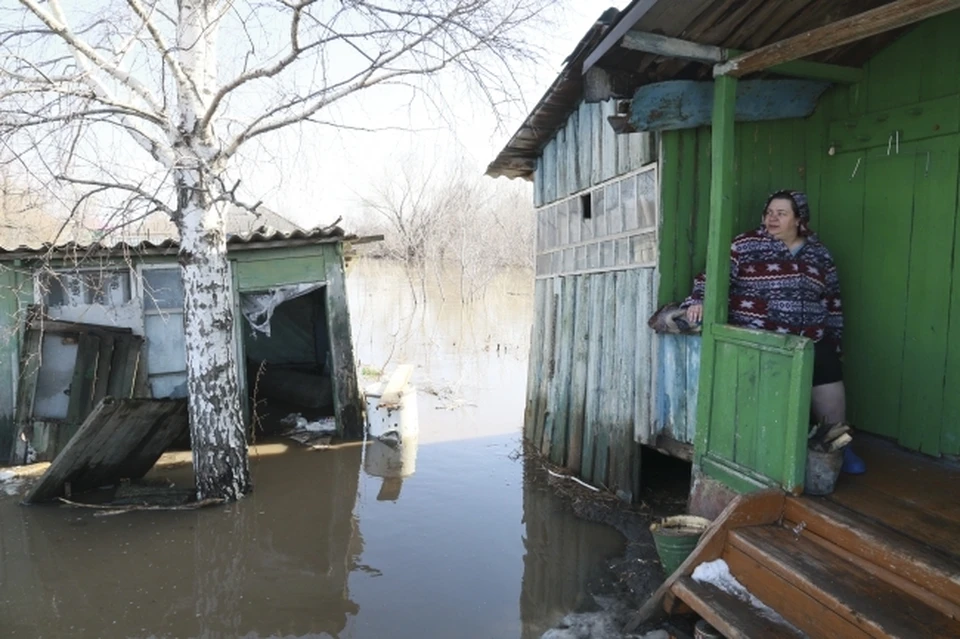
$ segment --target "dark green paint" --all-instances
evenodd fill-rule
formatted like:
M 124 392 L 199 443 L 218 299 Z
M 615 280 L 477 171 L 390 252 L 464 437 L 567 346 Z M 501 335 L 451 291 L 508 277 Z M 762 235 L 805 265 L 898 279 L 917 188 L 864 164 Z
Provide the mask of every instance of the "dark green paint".
M 776 188 L 802 188 L 810 198 L 814 227 L 833 254 L 839 270 L 845 305 L 844 357 L 850 418 L 858 428 L 894 438 L 905 446 L 931 454 L 960 455 L 960 353 L 960 225 L 958 221 L 960 132 L 960 12 L 956 11 L 921 24 L 878 55 L 865 68 L 865 79 L 858 84 L 833 88 L 821 98 L 817 111 L 807 119 L 738 125 L 735 131 L 733 234 L 756 226 L 764 197 Z M 709 128 L 695 132 L 666 132 L 662 135 L 663 165 L 660 302 L 679 301 L 689 293 L 693 274 L 703 269 L 707 256 L 696 248 L 707 235 L 702 223 L 707 215 L 690 202 L 711 179 L 710 167 L 701 162 Z M 753 434 L 757 450 L 781 448 L 768 423 L 782 430 L 786 420 L 807 410 L 802 397 L 793 392 L 790 415 L 778 410 L 777 388 L 796 388 L 771 376 L 765 352 L 761 362 L 759 422 Z M 763 475 L 802 477 L 803 443 L 793 435 L 781 444 L 795 450 L 789 471 L 782 460 L 761 456 L 755 461 Z M 700 400 L 730 402 L 736 411 L 716 405 L 717 414 L 730 419 L 751 418 L 742 405 L 749 393 L 734 390 L 719 380 L 711 393 Z M 737 360 L 712 362 L 713 354 L 704 349 L 702 366 L 744 379 L 742 352 L 722 347 L 719 356 Z M 715 444 L 729 453 L 731 427 L 711 424 L 709 433 L 698 434 L 698 451 Z M 775 365 L 776 375 L 808 374 L 802 361 L 794 359 L 795 370 Z M 744 454 L 742 437 L 736 440 L 738 460 Z M 696 139 L 695 149 L 684 143 Z

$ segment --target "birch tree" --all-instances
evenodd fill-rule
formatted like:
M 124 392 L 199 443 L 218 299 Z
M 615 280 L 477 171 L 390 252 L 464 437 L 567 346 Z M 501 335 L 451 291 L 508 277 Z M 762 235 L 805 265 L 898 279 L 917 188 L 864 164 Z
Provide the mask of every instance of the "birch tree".
M 237 365 L 231 343 L 233 321 L 231 281 L 226 251 L 224 210 L 227 203 L 256 207 L 240 198 L 239 152 L 264 137 L 309 124 L 342 125 L 332 108 L 383 87 L 401 87 L 432 99 L 431 86 L 442 74 L 457 73 L 495 108 L 517 95 L 512 69 L 533 59 L 524 31 L 550 0 L 130 0 L 67 3 L 56 0 L 3 0 L 0 18 L 0 44 L 3 60 L 0 81 L 0 136 L 6 149 L 25 167 L 48 174 L 51 182 L 85 189 L 79 200 L 113 193 L 133 215 L 160 211 L 169 216 L 178 230 L 184 290 L 188 400 L 198 498 L 218 497 L 237 499 L 250 489 L 245 432 L 241 415 Z M 137 151 L 125 151 L 128 141 Z

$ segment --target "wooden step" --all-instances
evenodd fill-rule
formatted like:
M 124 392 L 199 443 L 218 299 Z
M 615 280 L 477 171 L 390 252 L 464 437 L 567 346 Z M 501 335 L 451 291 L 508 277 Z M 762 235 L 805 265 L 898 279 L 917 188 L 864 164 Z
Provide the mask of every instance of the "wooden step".
M 734 575 L 746 587 L 797 627 L 813 636 L 836 637 L 899 637 L 904 639 L 960 637 L 960 623 L 914 597 L 869 573 L 806 538 L 780 526 L 759 526 L 732 531 L 726 541 L 730 551 L 725 553 Z M 806 607 L 770 601 L 767 593 L 773 591 L 764 576 L 765 572 L 774 573 L 779 581 L 787 583 L 823 608 L 820 615 Z M 743 560 L 734 550 L 762 566 L 759 570 L 743 571 Z M 833 625 L 834 618 L 839 618 L 835 629 L 823 629 L 824 624 Z
M 760 614 L 758 609 L 710 584 L 698 583 L 688 576 L 679 578 L 672 586 L 673 593 L 692 608 L 699 615 L 729 639 L 797 639 L 803 636 L 800 632 L 790 626 L 778 623 Z
M 784 525 L 793 528 L 800 526 L 804 536 L 811 535 L 811 540 L 819 543 L 823 541 L 833 545 L 830 550 L 859 565 L 876 576 L 906 590 L 949 616 L 960 619 L 960 561 L 951 555 L 940 551 L 841 506 L 826 500 L 788 498 L 785 504 Z M 903 584 L 903 579 L 913 584 L 913 588 Z

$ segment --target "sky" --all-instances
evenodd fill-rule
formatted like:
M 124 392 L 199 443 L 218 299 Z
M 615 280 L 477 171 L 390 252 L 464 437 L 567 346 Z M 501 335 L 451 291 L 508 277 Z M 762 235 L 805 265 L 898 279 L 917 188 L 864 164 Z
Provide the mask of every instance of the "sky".
M 530 47 L 539 53 L 541 62 L 513 68 L 516 89 L 497 114 L 474 83 L 464 81 L 463 77 L 444 73 L 431 83 L 430 91 L 414 92 L 401 86 L 376 86 L 319 111 L 317 118 L 356 128 L 309 124 L 286 128 L 244 143 L 227 178 L 231 183 L 240 178 L 239 194 L 248 205 L 257 202 L 307 228 L 330 224 L 340 218 L 349 232 L 362 223 L 363 198 L 398 174 L 398 166 L 415 166 L 425 175 L 438 176 L 447 171 L 480 177 L 560 71 L 567 56 L 605 10 L 626 5 L 628 0 L 554 0 L 554 6 L 531 34 Z M 72 176 L 100 180 L 113 173 L 134 184 L 168 183 L 169 175 L 129 138 L 125 130 L 107 125 L 94 125 L 77 139 L 69 126 L 19 141 L 22 148 L 10 150 L 31 157 L 22 164 L 36 176 L 51 175 L 50 157 L 70 157 Z M 286 44 L 286 16 L 276 17 L 257 3 L 240 4 L 235 25 L 225 26 L 219 37 L 220 70 L 226 79 L 241 71 L 226 66 L 248 64 L 248 53 L 280 50 L 272 44 Z M 355 72 L 351 69 L 353 49 L 323 49 L 330 58 L 328 68 L 304 58 L 301 66 L 284 76 L 301 89 Z M 172 95 L 170 76 L 159 73 L 156 53 L 141 55 L 127 48 L 120 36 L 99 36 L 91 32 L 83 37 L 112 37 L 124 52 L 124 70 L 155 92 L 162 91 L 156 80 Z M 220 120 L 223 127 L 232 127 L 270 102 L 276 87 L 252 82 L 233 95 Z M 66 19 L 71 25 L 102 24 L 100 13 L 112 0 L 88 4 L 63 4 L 69 11 Z M 43 178 L 65 214 L 82 192 L 49 178 Z M 28 34 L 21 56 L 71 60 L 66 52 L 48 50 L 46 40 L 31 41 Z M 19 20 L 23 10 L 12 0 L 0 0 L 0 17 L 5 23 Z M 495 187 L 513 190 L 524 187 L 524 182 L 498 178 Z M 115 221 L 95 217 L 90 230 L 110 227 Z M 90 199 L 87 204 L 98 210 L 109 210 L 109 202 Z M 69 145 L 71 155 L 62 155 Z
M 371 128 L 408 127 L 405 131 L 378 131 L 374 133 L 327 129 L 293 132 L 274 137 L 266 144 L 247 154 L 246 189 L 267 206 L 306 227 L 330 223 L 342 216 L 346 226 L 359 221 L 362 207 L 358 201 L 374 182 L 386 180 L 399 162 L 460 164 L 480 175 L 513 134 L 562 68 L 562 63 L 597 18 L 609 7 L 624 8 L 627 0 L 564 0 L 550 19 L 553 23 L 536 44 L 543 49 L 543 65 L 518 70 L 523 93 L 521 101 L 505 113 L 501 123 L 477 95 L 447 81 L 440 86 L 446 106 L 440 115 L 399 93 L 393 101 L 380 94 L 374 99 L 361 98 L 347 108 L 360 110 Z M 356 113 L 351 113 L 351 121 L 356 121 Z

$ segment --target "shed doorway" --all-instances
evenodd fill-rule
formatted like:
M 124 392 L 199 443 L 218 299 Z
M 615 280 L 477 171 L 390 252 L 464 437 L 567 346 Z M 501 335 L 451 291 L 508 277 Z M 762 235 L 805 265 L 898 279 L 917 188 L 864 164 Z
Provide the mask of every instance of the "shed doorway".
M 934 456 L 960 454 L 960 395 L 954 391 L 960 384 L 960 226 L 957 219 L 960 136 L 950 135 L 901 145 L 840 153 L 824 162 L 821 205 L 816 227 L 837 261 L 844 301 L 844 356 L 849 418 L 856 427 L 894 440 L 902 446 Z
M 326 287 L 321 284 L 303 284 L 241 294 L 241 306 L 245 319 L 243 327 L 243 346 L 251 422 L 255 436 L 280 434 L 296 428 L 298 414 L 304 421 L 298 423 L 322 424 L 313 428 L 335 430 L 331 350 L 326 308 Z

